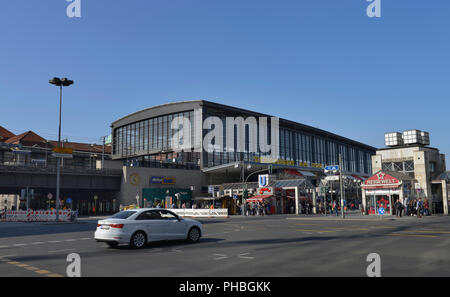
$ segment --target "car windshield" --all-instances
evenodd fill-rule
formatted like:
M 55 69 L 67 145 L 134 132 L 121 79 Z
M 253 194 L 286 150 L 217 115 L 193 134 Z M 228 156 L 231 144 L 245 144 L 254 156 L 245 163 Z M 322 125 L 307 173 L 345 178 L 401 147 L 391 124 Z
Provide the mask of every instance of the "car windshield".
M 134 214 L 135 213 L 137 212 L 135 211 L 122 211 L 117 213 L 112 216 L 111 217 L 111 218 L 120 219 L 125 219 Z

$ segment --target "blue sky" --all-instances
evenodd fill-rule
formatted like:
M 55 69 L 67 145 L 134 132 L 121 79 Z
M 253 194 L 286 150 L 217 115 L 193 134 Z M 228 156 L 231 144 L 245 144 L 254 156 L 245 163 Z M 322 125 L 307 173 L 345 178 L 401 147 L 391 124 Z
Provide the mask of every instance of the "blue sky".
M 100 137 L 110 133 L 109 123 L 127 114 L 156 105 L 174 101 L 203 99 L 263 112 L 323 129 L 378 147 L 384 146 L 384 132 L 420 129 L 430 132 L 431 144 L 450 156 L 450 140 L 448 136 L 450 80 L 450 0 L 382 0 L 382 18 L 369 18 L 366 14 L 366 0 L 193 0 L 189 1 L 173 0 L 81 0 L 82 18 L 67 18 L 66 13 L 67 2 L 63 0 L 16 0 L 0 2 L 0 79 L 1 125 L 16 133 L 32 129 L 46 138 L 57 139 L 58 111 L 58 89 L 47 82 L 53 76 L 66 76 L 75 81 L 74 85 L 64 90 L 63 117 L 63 136 L 73 141 L 99 142 Z

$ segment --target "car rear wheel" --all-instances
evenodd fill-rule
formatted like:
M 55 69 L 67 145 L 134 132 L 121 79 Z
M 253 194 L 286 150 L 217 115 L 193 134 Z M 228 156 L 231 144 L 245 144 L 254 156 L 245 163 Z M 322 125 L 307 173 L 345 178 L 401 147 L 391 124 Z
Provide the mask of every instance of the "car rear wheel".
M 142 248 L 146 245 L 147 241 L 146 235 L 143 232 L 139 231 L 132 235 L 130 242 L 130 246 L 137 249 Z
M 193 227 L 189 230 L 188 235 L 188 240 L 193 243 L 198 242 L 200 238 L 200 231 L 198 227 Z

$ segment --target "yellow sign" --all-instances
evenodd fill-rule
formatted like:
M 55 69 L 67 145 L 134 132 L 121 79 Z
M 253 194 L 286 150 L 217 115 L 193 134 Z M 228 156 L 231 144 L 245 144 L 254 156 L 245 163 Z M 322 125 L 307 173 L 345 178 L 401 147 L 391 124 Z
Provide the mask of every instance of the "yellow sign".
M 130 175 L 130 183 L 134 185 L 139 185 L 140 183 L 140 176 L 138 174 L 134 173 Z
M 56 153 L 67 154 L 71 154 L 73 153 L 73 149 L 70 148 L 56 147 L 51 150 L 54 150 L 52 151 Z

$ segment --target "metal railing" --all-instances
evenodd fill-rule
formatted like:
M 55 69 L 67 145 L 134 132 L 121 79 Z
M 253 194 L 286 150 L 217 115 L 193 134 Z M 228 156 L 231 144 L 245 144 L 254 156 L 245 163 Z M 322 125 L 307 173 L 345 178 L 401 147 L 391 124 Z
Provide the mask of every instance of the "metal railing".
M 56 166 L 40 166 L 28 165 L 24 164 L 10 165 L 0 164 L 0 172 L 25 173 L 33 173 L 52 174 L 56 174 L 57 169 Z M 86 168 L 71 166 L 63 166 L 61 171 L 64 176 L 64 174 L 87 175 L 98 175 L 117 176 L 121 176 L 123 172 L 121 169 L 100 169 Z

